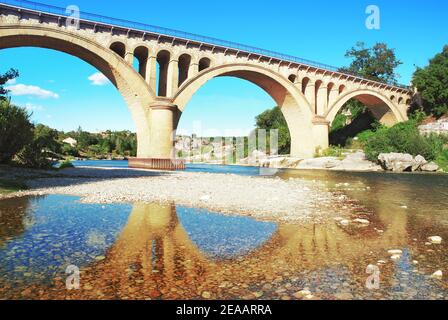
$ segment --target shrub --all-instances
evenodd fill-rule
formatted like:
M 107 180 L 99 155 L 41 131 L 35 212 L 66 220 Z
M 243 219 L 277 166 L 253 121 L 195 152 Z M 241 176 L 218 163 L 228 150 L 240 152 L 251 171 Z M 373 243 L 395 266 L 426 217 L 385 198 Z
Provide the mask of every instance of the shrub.
M 53 162 L 47 158 L 47 154 L 43 148 L 39 144 L 37 140 L 33 140 L 32 142 L 24 147 L 22 151 L 18 153 L 16 159 L 19 165 L 30 168 L 43 169 L 48 169 L 52 168 Z
M 316 149 L 315 157 L 331 157 L 344 158 L 344 153 L 343 155 L 344 149 L 339 146 L 330 146 L 329 148 L 322 150 L 320 148 Z
M 74 166 L 71 161 L 67 160 L 66 160 L 62 162 L 61 162 L 58 168 L 60 170 L 61 170 L 69 168 L 74 168 Z
M 400 123 L 390 128 L 386 128 L 382 127 L 373 132 L 366 132 L 362 134 L 360 138 L 366 143 L 364 149 L 367 158 L 371 161 L 377 161 L 378 155 L 381 153 L 388 153 L 392 152 L 403 153 L 408 153 L 414 156 L 421 155 L 428 161 L 434 161 L 443 150 L 446 142 L 446 138 L 434 134 L 426 136 L 420 134 L 416 120 L 408 120 L 410 121 Z
M 30 116 L 26 110 L 11 104 L 9 100 L 0 100 L 0 163 L 7 163 L 27 144 L 31 142 L 33 138 L 33 131 L 32 133 L 33 126 L 29 120 Z
M 444 172 L 448 172 L 448 149 L 444 149 L 438 156 L 435 161 L 440 167 Z

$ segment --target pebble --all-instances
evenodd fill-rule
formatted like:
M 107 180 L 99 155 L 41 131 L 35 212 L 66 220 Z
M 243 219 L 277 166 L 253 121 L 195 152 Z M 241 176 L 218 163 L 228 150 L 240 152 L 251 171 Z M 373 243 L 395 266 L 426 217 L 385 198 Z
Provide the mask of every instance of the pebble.
M 211 293 L 207 291 L 203 291 L 205 292 L 202 292 L 201 297 L 202 295 L 202 298 L 206 299 L 210 299 L 211 297 Z
M 305 297 L 310 295 L 312 296 L 311 292 L 308 290 L 302 290 L 300 291 L 299 291 L 293 294 L 295 298 L 300 299 L 304 298 Z
M 401 255 L 395 254 L 391 256 L 391 259 L 395 261 L 399 260 L 401 257 Z
M 430 236 L 432 237 L 428 237 L 428 240 L 433 244 L 441 244 L 442 240 L 443 239 L 439 236 Z
M 359 223 L 363 225 L 369 225 L 370 223 L 370 221 L 366 219 L 362 219 L 359 218 L 352 220 L 357 223 Z
M 443 275 L 443 274 L 442 270 L 438 270 L 432 274 L 431 277 L 432 278 L 438 279 L 442 279 Z
M 400 255 L 402 254 L 402 250 L 396 249 L 391 249 L 393 250 L 388 250 L 388 254 L 391 255 Z

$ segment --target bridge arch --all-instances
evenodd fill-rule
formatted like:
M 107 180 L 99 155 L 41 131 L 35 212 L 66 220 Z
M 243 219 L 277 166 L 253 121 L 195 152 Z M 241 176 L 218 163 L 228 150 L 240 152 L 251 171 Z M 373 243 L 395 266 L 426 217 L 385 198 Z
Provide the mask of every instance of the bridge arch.
M 148 124 L 149 112 L 144 107 L 155 98 L 154 94 L 146 84 L 143 78 L 115 52 L 111 49 L 105 47 L 75 32 L 58 28 L 54 28 L 40 25 L 34 26 L 19 24 L 7 24 L 0 26 L 0 50 L 4 49 L 22 47 L 36 47 L 55 50 L 66 53 L 79 58 L 93 66 L 103 73 L 117 89 L 124 99 L 130 111 L 136 127 L 139 153 L 149 149 L 149 139 L 146 138 L 150 135 Z
M 180 112 L 184 111 L 188 103 L 196 92 L 206 83 L 212 79 L 218 77 L 227 76 L 239 78 L 250 82 L 256 85 L 268 93 L 281 109 L 289 128 L 291 136 L 291 156 L 298 157 L 312 157 L 315 151 L 316 146 L 310 133 L 313 128 L 313 121 L 314 115 L 306 98 L 295 85 L 285 77 L 261 66 L 244 64 L 230 64 L 213 67 L 204 70 L 194 77 L 184 82 L 176 94 L 173 98 L 173 103 L 178 107 Z
M 407 120 L 407 116 L 403 114 L 393 101 L 382 94 L 368 89 L 357 89 L 350 91 L 346 91 L 345 87 L 340 97 L 330 107 L 325 115 L 325 119 L 330 123 L 332 123 L 337 114 L 350 99 L 357 99 L 370 109 L 374 116 L 386 125 L 392 125 L 398 122 L 405 121 Z

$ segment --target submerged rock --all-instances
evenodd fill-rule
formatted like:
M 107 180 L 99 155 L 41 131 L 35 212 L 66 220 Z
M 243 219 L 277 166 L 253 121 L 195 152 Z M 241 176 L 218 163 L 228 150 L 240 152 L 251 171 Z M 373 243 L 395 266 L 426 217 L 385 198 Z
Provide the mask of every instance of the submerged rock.
M 400 255 L 402 254 L 402 250 L 396 249 L 391 249 L 393 250 L 388 250 L 388 254 L 393 255 Z
M 432 237 L 428 237 L 428 240 L 433 244 L 441 244 L 442 240 L 443 239 L 439 236 L 430 236 Z
M 432 274 L 431 277 L 432 278 L 438 279 L 442 279 L 443 275 L 443 274 L 442 270 L 438 270 Z

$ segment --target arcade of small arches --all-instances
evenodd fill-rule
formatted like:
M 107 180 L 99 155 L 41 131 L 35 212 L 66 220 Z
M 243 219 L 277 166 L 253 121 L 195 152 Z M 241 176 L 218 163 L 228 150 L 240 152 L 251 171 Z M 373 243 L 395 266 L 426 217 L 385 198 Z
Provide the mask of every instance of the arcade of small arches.
M 111 80 L 126 101 L 136 125 L 138 144 L 138 157 L 131 162 L 132 166 L 169 169 L 181 168 L 184 163 L 173 159 L 174 134 L 182 114 L 191 98 L 205 83 L 214 78 L 224 76 L 236 77 L 252 82 L 268 93 L 282 110 L 291 133 L 291 156 L 304 158 L 312 157 L 318 147 L 325 149 L 329 143 L 329 125 L 347 101 L 357 99 L 369 108 L 377 119 L 387 125 L 406 120 L 412 92 L 408 89 L 368 80 L 337 72 L 267 57 L 261 55 L 184 40 L 102 25 L 81 21 L 79 29 L 68 28 L 61 24 L 61 18 L 32 11 L 20 11 L 0 5 L 0 49 L 29 46 L 58 50 L 78 57 L 94 66 Z

